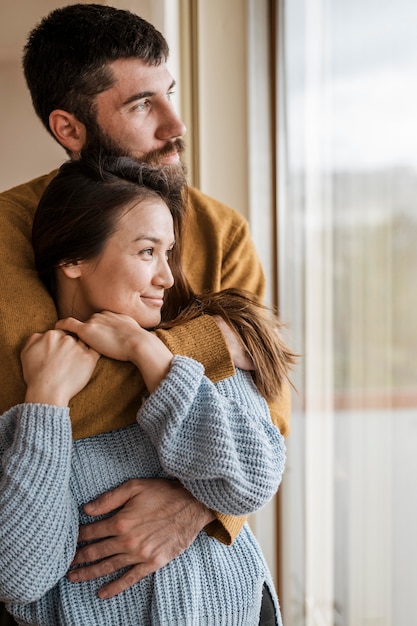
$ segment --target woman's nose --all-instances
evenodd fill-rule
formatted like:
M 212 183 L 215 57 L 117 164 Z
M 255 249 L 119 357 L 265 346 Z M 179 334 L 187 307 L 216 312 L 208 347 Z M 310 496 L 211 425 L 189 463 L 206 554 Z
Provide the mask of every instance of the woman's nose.
M 158 273 L 156 277 L 156 280 L 160 286 L 161 286 L 165 289 L 172 287 L 174 283 L 174 279 L 171 268 L 167 260 L 163 260 L 160 265 Z

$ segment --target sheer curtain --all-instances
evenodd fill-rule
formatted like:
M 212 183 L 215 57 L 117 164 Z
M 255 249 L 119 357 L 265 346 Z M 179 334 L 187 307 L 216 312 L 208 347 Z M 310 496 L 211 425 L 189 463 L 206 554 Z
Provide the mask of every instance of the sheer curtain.
M 365 0 L 280 0 L 277 4 L 277 160 L 280 314 L 289 324 L 291 342 L 303 356 L 296 373 L 292 433 L 288 441 L 288 463 L 282 491 L 281 584 L 285 626 L 400 626 L 417 623 L 417 604 L 414 599 L 417 580 L 417 460 L 417 322 L 417 145 L 417 44 L 415 34 L 417 4 L 412 0 L 385 1 Z

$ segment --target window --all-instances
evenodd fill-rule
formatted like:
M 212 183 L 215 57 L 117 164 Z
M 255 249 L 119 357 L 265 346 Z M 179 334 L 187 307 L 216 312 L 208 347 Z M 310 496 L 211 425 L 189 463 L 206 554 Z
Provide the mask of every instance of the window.
M 278 201 L 280 314 L 289 323 L 292 345 L 304 355 L 296 374 L 292 434 L 288 441 L 288 463 L 282 491 L 282 599 L 285 626 L 392 626 L 417 623 L 415 588 L 417 581 L 416 502 L 417 484 L 417 322 L 417 147 L 417 46 L 415 36 L 417 5 L 413 0 L 384 1 L 364 0 L 279 0 L 277 15 L 277 177 Z

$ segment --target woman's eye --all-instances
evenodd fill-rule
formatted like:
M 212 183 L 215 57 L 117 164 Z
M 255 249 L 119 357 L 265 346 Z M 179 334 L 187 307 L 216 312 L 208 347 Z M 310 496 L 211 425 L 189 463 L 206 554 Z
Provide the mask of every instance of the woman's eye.
M 139 255 L 146 256 L 152 256 L 153 252 L 153 248 L 146 248 L 148 249 L 141 250 L 139 253 Z

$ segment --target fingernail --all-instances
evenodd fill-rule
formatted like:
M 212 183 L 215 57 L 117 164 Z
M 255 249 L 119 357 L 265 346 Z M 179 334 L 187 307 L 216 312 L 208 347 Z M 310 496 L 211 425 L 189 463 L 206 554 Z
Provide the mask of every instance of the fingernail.
M 100 590 L 98 593 L 99 598 L 102 599 L 107 599 L 108 597 L 108 592 L 105 590 Z

